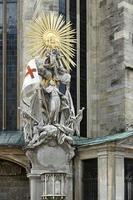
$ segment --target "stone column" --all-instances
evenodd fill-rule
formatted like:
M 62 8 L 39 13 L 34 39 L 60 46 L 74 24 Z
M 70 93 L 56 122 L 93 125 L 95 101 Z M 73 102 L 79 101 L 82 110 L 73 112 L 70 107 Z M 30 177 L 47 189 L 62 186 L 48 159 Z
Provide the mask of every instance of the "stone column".
M 108 200 L 108 187 L 107 189 L 108 181 L 108 157 L 107 152 L 100 152 L 98 156 L 98 200 Z
M 118 152 L 117 154 L 116 152 L 115 159 L 115 200 L 124 200 L 124 156 Z
M 99 190 L 98 192 L 99 200 L 114 200 L 115 198 L 115 167 L 114 152 L 113 152 L 103 151 L 105 152 L 100 152 L 98 156 L 98 186 Z
M 119 153 L 119 152 L 117 153 L 113 151 L 103 151 L 105 152 L 100 152 L 98 156 L 98 196 L 98 200 L 124 200 L 124 156 Z
M 30 198 L 32 199 L 30 200 L 40 200 L 40 193 L 42 192 L 40 192 L 42 189 L 40 179 L 40 175 L 36 174 L 28 174 L 28 178 L 30 179 L 30 191 L 32 191 L 31 194 Z
M 82 161 L 78 158 L 80 157 L 76 157 L 74 161 L 74 174 L 75 172 L 74 179 L 74 196 L 76 200 L 82 200 L 82 170 L 83 172 L 82 167 Z
M 74 174 L 71 173 L 67 174 L 66 179 L 67 179 L 66 186 L 66 191 L 67 197 L 65 197 L 69 200 L 69 199 L 72 200 L 73 200 L 73 175 Z M 69 194 L 68 192 L 69 190 Z

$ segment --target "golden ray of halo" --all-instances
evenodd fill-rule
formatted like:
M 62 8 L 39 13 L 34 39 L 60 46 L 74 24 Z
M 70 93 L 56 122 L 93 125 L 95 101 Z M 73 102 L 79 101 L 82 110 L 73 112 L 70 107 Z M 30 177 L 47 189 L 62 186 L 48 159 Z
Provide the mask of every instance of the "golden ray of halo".
M 62 61 L 64 65 L 67 70 L 70 70 L 70 65 L 75 66 L 75 63 L 73 62 L 74 52 L 75 54 L 74 44 L 76 43 L 75 34 L 75 30 L 72 30 L 72 26 L 70 22 L 65 23 L 65 20 L 64 20 L 62 15 L 58 15 L 53 12 L 52 12 L 45 14 L 44 12 L 29 25 L 29 29 L 27 33 L 28 43 L 27 47 L 28 53 L 32 55 L 33 56 L 39 56 L 43 57 L 47 49 L 48 50 L 57 49 L 61 52 L 62 56 L 63 54 Z

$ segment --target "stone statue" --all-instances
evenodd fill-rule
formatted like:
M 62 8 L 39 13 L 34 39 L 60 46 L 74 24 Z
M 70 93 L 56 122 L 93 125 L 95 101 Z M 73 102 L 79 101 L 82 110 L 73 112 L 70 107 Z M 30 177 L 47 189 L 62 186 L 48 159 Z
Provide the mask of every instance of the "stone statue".
M 79 136 L 79 131 L 80 123 L 82 119 L 82 115 L 84 108 L 81 109 L 75 117 L 75 113 L 73 103 L 69 89 L 70 89 L 71 76 L 70 73 L 70 64 L 74 65 L 71 58 L 73 54 L 72 44 L 67 41 L 73 41 L 73 36 L 71 36 L 72 32 L 70 30 L 70 36 L 64 40 L 64 38 L 67 33 L 62 37 L 58 31 L 58 29 L 54 31 L 52 28 L 50 33 L 43 35 L 44 41 L 43 45 L 45 50 L 42 50 L 43 55 L 41 58 L 40 55 L 36 57 L 29 62 L 27 66 L 26 73 L 22 89 L 22 98 L 21 107 L 22 115 L 24 123 L 24 129 L 25 141 L 28 147 L 34 147 L 45 143 L 53 138 L 56 139 L 59 144 L 66 142 L 71 144 L 73 140 L 72 137 L 75 133 Z M 63 27 L 62 33 L 63 35 L 65 30 Z M 34 44 L 34 48 L 36 48 L 36 44 Z M 32 36 L 35 33 L 31 33 Z M 57 32 L 55 35 L 55 31 Z
M 27 34 L 29 45 L 29 52 L 32 59 L 28 62 L 24 76 L 21 95 L 21 103 L 20 107 L 23 121 L 23 129 L 26 146 L 26 155 L 30 163 L 31 168 L 28 172 L 28 176 L 30 180 L 30 188 L 31 200 L 50 199 L 58 199 L 73 200 L 73 161 L 72 159 L 75 155 L 73 143 L 73 135 L 75 134 L 79 135 L 80 131 L 79 129 L 81 120 L 82 120 L 84 107 L 78 111 L 76 116 L 70 90 L 71 79 L 70 70 L 75 64 L 73 61 L 74 54 L 75 32 L 71 27 L 71 23 L 64 20 L 62 15 L 57 16 L 57 13 L 51 12 L 49 13 L 43 13 L 37 17 L 34 21 L 30 23 L 29 31 Z
M 59 90 L 54 80 L 50 80 L 48 88 L 47 86 L 45 90 L 50 96 L 49 101 L 49 121 L 50 119 L 49 123 L 51 124 L 60 122 L 59 121 L 59 116 L 61 101 L 60 95 L 62 95 Z

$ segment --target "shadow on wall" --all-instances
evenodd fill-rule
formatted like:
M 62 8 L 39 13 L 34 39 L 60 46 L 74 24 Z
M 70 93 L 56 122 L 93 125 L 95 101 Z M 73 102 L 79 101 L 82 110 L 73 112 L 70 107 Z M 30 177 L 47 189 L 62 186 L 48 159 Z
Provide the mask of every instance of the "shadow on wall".
M 0 199 L 3 200 L 26 200 L 30 199 L 29 194 L 29 181 L 26 175 L 26 170 L 20 166 L 16 164 L 9 161 L 0 159 Z

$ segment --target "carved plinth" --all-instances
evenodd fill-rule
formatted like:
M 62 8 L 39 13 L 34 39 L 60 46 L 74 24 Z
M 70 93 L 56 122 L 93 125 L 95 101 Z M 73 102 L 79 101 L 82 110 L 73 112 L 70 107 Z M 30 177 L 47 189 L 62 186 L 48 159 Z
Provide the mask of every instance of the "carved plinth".
M 26 154 L 31 163 L 32 166 L 30 172 L 28 175 L 29 179 L 30 177 L 31 193 L 31 200 L 38 200 L 42 199 L 49 200 L 53 199 L 58 200 L 64 199 L 67 200 L 72 200 L 73 177 L 72 168 L 72 159 L 74 156 L 74 150 L 68 143 L 64 143 L 60 146 L 55 139 L 51 139 L 47 144 L 42 144 L 39 146 L 32 148 L 27 148 Z

